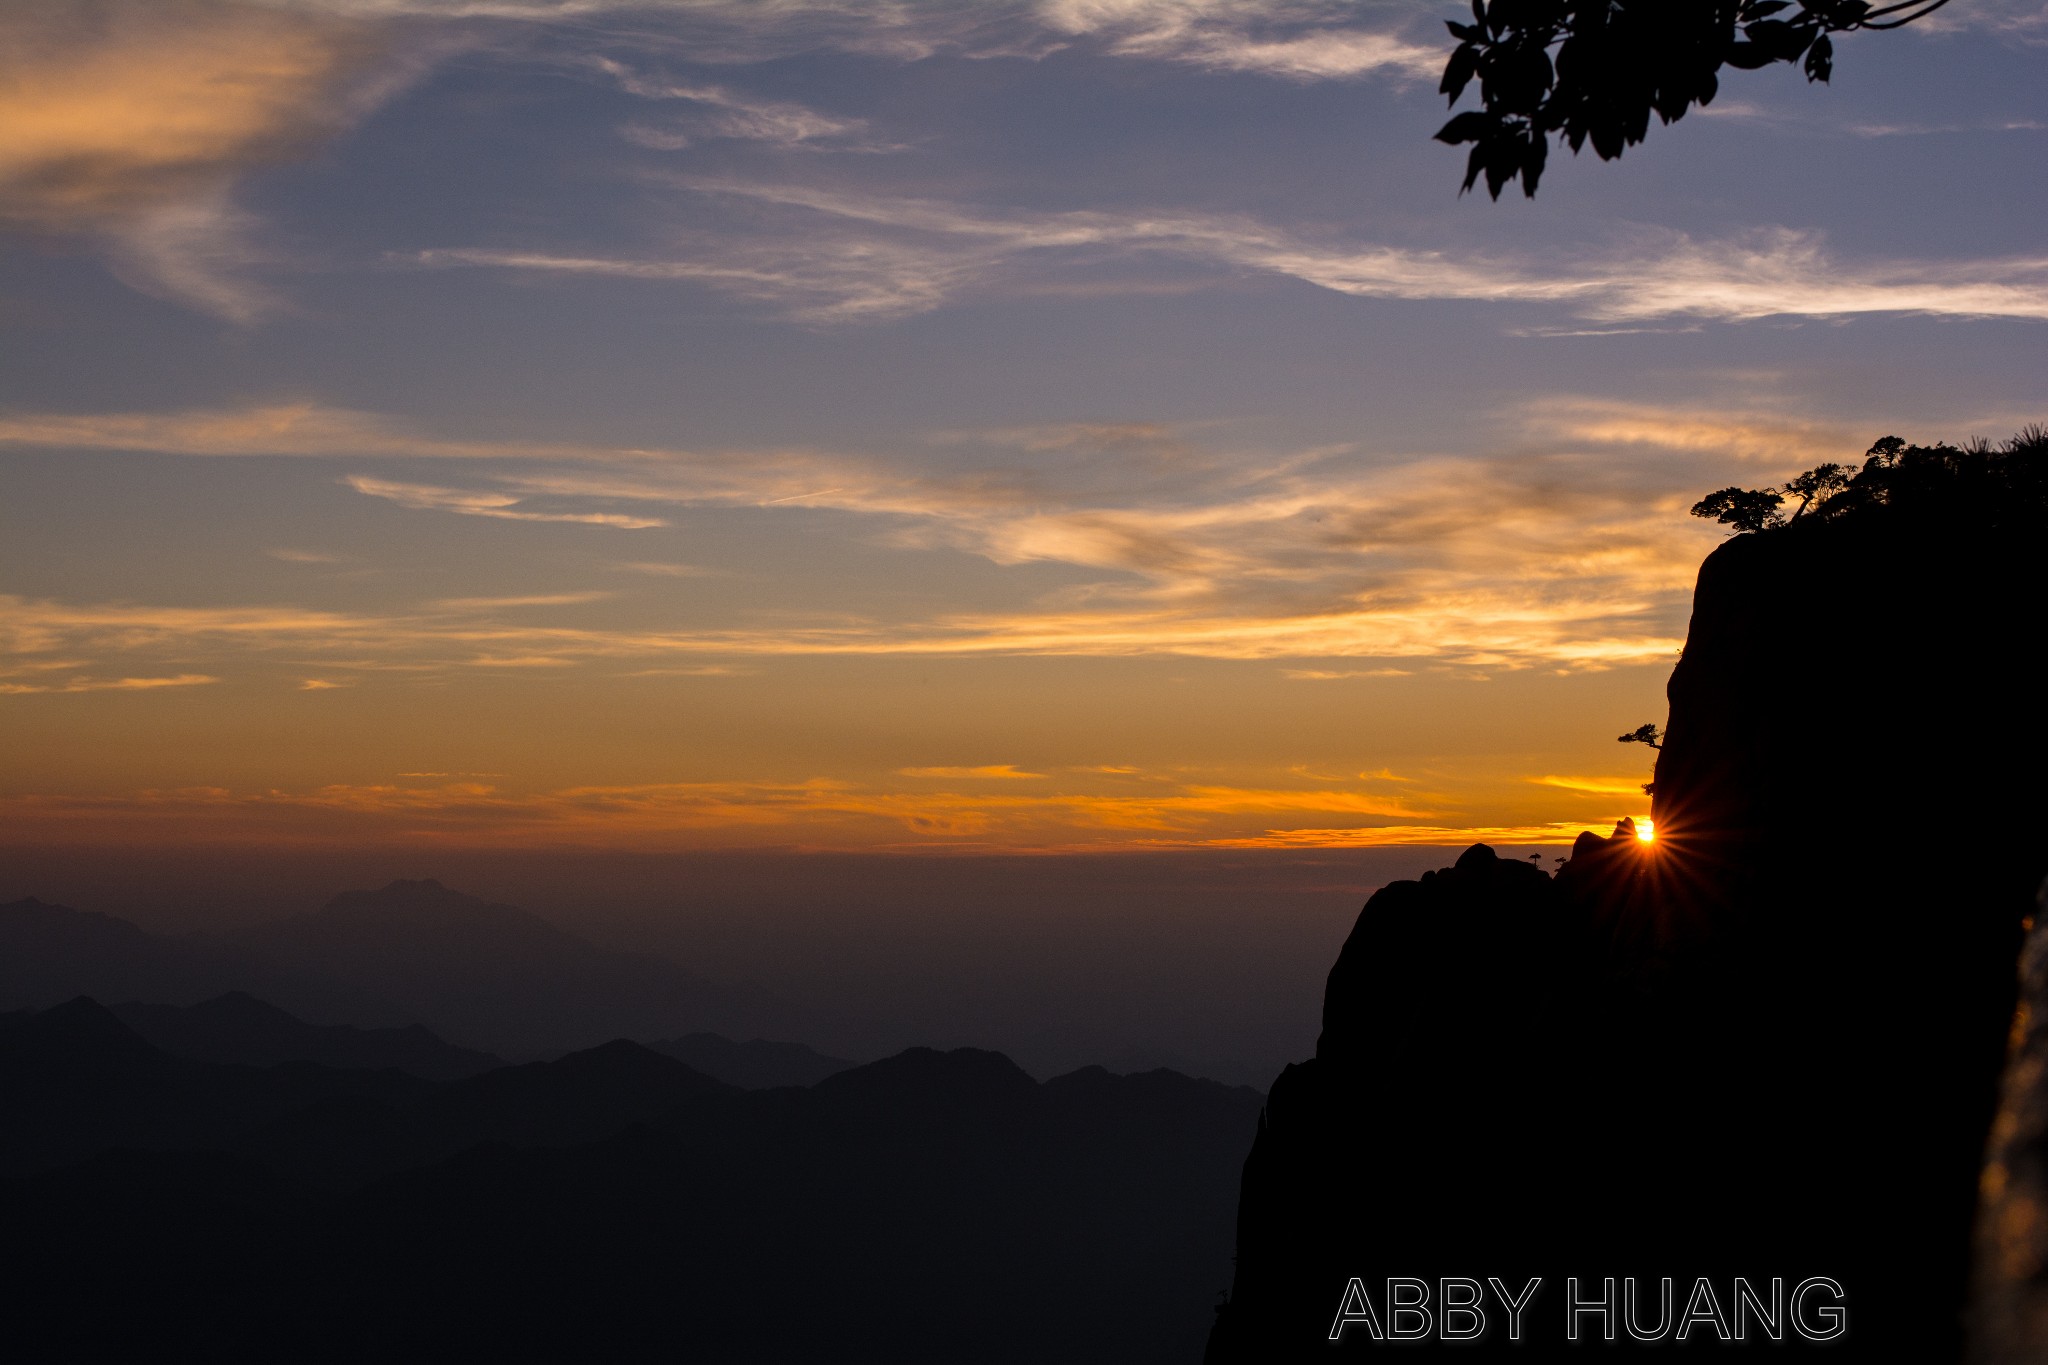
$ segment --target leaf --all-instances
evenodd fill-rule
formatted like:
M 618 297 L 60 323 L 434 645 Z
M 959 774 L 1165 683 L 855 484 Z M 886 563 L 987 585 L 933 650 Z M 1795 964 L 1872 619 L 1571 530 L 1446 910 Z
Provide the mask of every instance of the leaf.
M 1533 199 L 1547 160 L 1547 141 L 1539 135 L 1526 142 L 1522 167 L 1522 175 L 1525 197 Z
M 1518 168 L 1510 164 L 1512 158 L 1504 157 L 1496 157 L 1486 168 L 1486 182 L 1491 197 L 1497 200 L 1506 183 L 1516 175 Z
M 1478 51 L 1468 43 L 1454 50 L 1446 66 L 1439 91 L 1446 95 L 1450 103 L 1455 104 L 1476 71 L 1478 60 Z
M 1504 88 L 1498 102 L 1516 110 L 1534 110 L 1551 89 L 1554 78 L 1553 67 L 1547 52 L 1540 48 L 1530 48 L 1515 54 L 1503 66 L 1495 81 Z
M 1725 61 L 1727 65 L 1743 70 L 1754 70 L 1767 66 L 1777 59 L 1767 51 L 1753 44 L 1735 43 L 1726 50 Z
M 1435 135 L 1435 139 L 1452 145 L 1480 141 L 1494 128 L 1494 117 L 1481 111 L 1467 111 L 1453 117 Z
M 1806 56 L 1804 67 L 1809 82 L 1828 83 L 1832 69 L 1832 41 L 1825 33 L 1817 37 Z
M 1750 42 L 1769 54 L 1769 60 L 1789 60 L 1799 56 L 1813 39 L 1813 33 L 1805 27 L 1774 19 L 1766 19 L 1744 26 L 1744 32 Z
M 1461 196 L 1471 190 L 1483 170 L 1486 160 L 1485 143 L 1475 144 L 1468 158 L 1466 173 L 1460 192 Z

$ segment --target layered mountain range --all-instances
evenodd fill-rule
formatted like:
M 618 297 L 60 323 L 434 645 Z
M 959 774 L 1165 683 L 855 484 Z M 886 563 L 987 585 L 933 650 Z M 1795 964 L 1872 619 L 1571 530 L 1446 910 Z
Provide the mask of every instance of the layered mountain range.
M 1163 1072 L 1119 1077 L 1094 1067 L 1040 1084 L 995 1052 L 914 1050 L 797 1086 L 744 1090 L 623 1039 L 546 1062 L 494 1067 L 457 1079 L 293 1061 L 266 1066 L 196 1060 L 150 1044 L 115 1012 L 83 998 L 0 1018 L 0 1203 L 9 1231 L 0 1259 L 10 1301 L 0 1352 L 14 1360 L 299 1361 L 908 1359 L 1168 1361 L 1193 1355 L 1225 1277 L 1236 1171 L 1261 1105 L 1259 1093 Z M 126 1010 L 164 1035 L 220 1050 L 224 1017 L 262 1020 L 273 1038 L 310 1027 L 253 1000 L 231 999 L 186 1011 Z M 313 1031 L 329 1051 L 425 1059 L 427 1071 L 476 1058 L 418 1032 Z M 697 1038 L 684 1049 L 833 1068 L 831 1060 Z
M 343 893 L 315 912 L 213 934 L 155 935 L 114 917 L 28 900 L 0 906 L 0 1008 L 42 1008 L 84 993 L 97 999 L 190 1005 L 240 990 L 304 1018 L 371 1027 L 423 1026 L 460 1045 L 520 1060 L 552 1056 L 619 1037 L 666 1038 L 706 1031 L 740 1037 L 803 1032 L 804 1008 L 747 985 L 707 981 L 664 959 L 599 946 L 512 906 L 488 903 L 427 880 L 400 880 L 379 889 Z

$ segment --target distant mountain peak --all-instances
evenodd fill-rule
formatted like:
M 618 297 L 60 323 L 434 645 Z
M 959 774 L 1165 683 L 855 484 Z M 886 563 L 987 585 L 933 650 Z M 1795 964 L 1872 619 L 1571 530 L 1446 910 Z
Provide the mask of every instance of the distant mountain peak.
M 341 892 L 301 922 L 334 926 L 349 924 L 388 925 L 406 922 L 498 931 L 508 930 L 566 941 L 575 937 L 520 907 L 489 901 L 446 886 L 434 878 L 422 879 L 396 879 L 376 890 L 360 889 Z
M 637 1042 L 623 1038 L 570 1053 L 552 1062 L 538 1064 L 561 1076 L 641 1078 L 728 1088 L 725 1083 L 703 1074 L 679 1060 L 657 1052 Z
M 417 907 L 440 906 L 484 907 L 490 904 L 477 897 L 449 888 L 435 878 L 395 879 L 377 889 L 360 889 L 341 892 L 327 902 L 322 913 L 333 913 L 366 906 L 392 906 Z M 496 909 L 512 910 L 510 906 L 491 906 Z
M 11 1017 L 12 1062 L 19 1066 L 23 1055 L 35 1056 L 44 1063 L 55 1063 L 58 1070 L 75 1073 L 73 1079 L 95 1075 L 108 1065 L 153 1066 L 170 1060 L 142 1039 L 114 1013 L 92 997 L 82 995 L 43 1010 Z
M 62 904 L 46 902 L 32 896 L 0 905 L 0 919 L 16 922 L 17 926 L 38 925 L 101 932 L 113 932 L 130 935 L 140 935 L 143 931 L 129 922 L 100 912 L 79 910 Z
M 26 901 L 0 906 L 0 1008 L 48 1007 L 84 992 L 110 1001 L 196 1004 L 160 1029 L 196 1055 L 250 1062 L 315 1057 L 356 1058 L 443 1074 L 470 1073 L 499 1059 L 463 1048 L 485 1045 L 503 1057 L 551 1056 L 616 1037 L 667 1037 L 708 1027 L 762 1031 L 794 1011 L 763 990 L 702 980 L 680 964 L 594 941 L 529 911 L 463 893 L 432 878 L 399 878 L 372 889 L 345 890 L 311 913 L 175 938 L 152 935 L 125 920 Z M 396 1038 L 352 1039 L 323 1035 L 315 1049 L 311 1020 L 347 1021 L 375 1032 L 418 1023 L 434 1034 L 401 1048 Z M 805 1081 L 837 1066 L 831 1060 L 800 1056 L 795 1071 Z
M 109 1009 L 91 996 L 80 995 L 40 1012 L 38 1018 L 45 1023 L 72 1029 L 90 1029 L 111 1034 L 128 1032 L 126 1028 Z
M 188 1007 L 186 1013 L 196 1020 L 225 1021 L 286 1021 L 295 1025 L 301 1021 L 288 1012 L 243 990 L 232 990 Z
M 982 1049 L 960 1048 L 944 1051 L 926 1047 L 913 1047 L 887 1058 L 835 1074 L 818 1082 L 814 1089 L 823 1094 L 903 1102 L 910 1101 L 957 1103 L 970 1096 L 985 1100 L 999 1096 L 1027 1097 L 1036 1093 L 1039 1084 L 1006 1055 Z
M 650 1043 L 651 1049 L 676 1059 L 713 1078 L 748 1089 L 812 1085 L 829 1076 L 855 1067 L 855 1062 L 825 1055 L 803 1044 L 757 1039 L 739 1043 L 714 1032 L 696 1032 L 684 1037 Z
M 379 1069 L 388 1067 L 430 1079 L 459 1079 L 503 1065 L 498 1057 L 446 1043 L 419 1023 L 400 1028 L 366 1029 L 340 1025 L 315 1025 L 247 992 L 237 989 L 188 1007 L 160 1004 L 129 1003 L 115 1007 L 112 1013 L 148 1042 L 171 1054 L 209 1063 L 236 1063 L 265 1067 L 287 1062 L 310 1062 L 337 1068 Z

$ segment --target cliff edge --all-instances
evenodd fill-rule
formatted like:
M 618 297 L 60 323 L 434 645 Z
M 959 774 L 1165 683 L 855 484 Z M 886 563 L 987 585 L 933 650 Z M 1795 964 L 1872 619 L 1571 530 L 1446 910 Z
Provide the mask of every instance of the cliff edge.
M 1473 847 L 1452 868 L 1384 888 L 1366 905 L 1329 978 L 1318 1053 L 1277 1080 L 1244 1174 L 1235 1283 L 1210 1340 L 1211 1365 L 1333 1358 L 1395 1336 L 1389 1278 L 1414 1279 L 1434 1298 L 1402 1319 L 1412 1346 L 1540 1359 L 1591 1346 L 1618 1322 L 1613 1349 L 1741 1333 L 1740 1347 L 1935 1362 L 1959 1357 L 1972 1212 L 2014 1004 L 2016 958 L 2048 856 L 2036 642 L 2048 631 L 2048 498 L 2042 495 L 2048 440 L 1994 450 L 1893 449 L 1830 507 L 1725 543 L 1702 566 L 1655 779 L 1654 842 L 1583 835 L 1555 878 Z M 1737 1277 L 1762 1292 L 1820 1277 L 1841 1286 L 1803 1301 L 1844 1305 L 1843 1332 L 1816 1340 L 1795 1324 L 1774 1341 L 1732 1304 Z M 1475 1341 L 1445 1340 L 1474 1321 L 1447 1311 L 1445 1280 L 1480 1283 L 1490 1327 Z M 1634 1277 L 1642 1297 L 1573 1318 L 1584 1341 L 1566 1338 L 1568 1279 L 1583 1303 Z M 1542 1276 L 1512 1341 L 1503 1299 Z M 1704 1278 L 1711 1302 L 1688 1299 Z

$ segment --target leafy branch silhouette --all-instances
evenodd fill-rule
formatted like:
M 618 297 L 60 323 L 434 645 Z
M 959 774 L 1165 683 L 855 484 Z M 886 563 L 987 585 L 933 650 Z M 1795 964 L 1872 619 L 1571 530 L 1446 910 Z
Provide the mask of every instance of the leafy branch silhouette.
M 1447 61 L 1439 88 L 1453 106 L 1476 78 L 1482 108 L 1456 114 L 1435 136 L 1450 145 L 1471 144 L 1461 195 L 1483 178 L 1494 200 L 1518 177 L 1527 196 L 1535 195 L 1553 135 L 1577 154 L 1589 141 L 1602 160 L 1616 159 L 1646 137 L 1652 113 L 1666 125 L 1715 99 L 1723 66 L 1749 71 L 1780 62 L 1799 63 L 1809 82 L 1828 82 L 1833 71 L 1833 33 L 1899 28 L 1942 8 L 1949 0 L 1917 0 L 1873 6 L 1865 0 L 1801 0 L 1797 10 L 1786 0 L 1472 0 L 1473 23 L 1447 23 L 1458 44 Z

